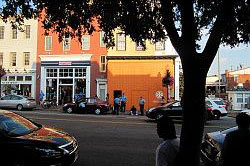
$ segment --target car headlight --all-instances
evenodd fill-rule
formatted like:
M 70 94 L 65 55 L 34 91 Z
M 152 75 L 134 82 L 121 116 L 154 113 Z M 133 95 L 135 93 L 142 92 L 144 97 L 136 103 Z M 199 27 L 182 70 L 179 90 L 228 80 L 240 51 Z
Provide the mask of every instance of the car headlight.
M 37 152 L 38 150 L 42 158 L 43 157 L 47 157 L 45 158 L 52 157 L 58 157 L 62 156 L 62 151 L 48 148 L 49 149 L 45 148 L 36 148 Z
M 63 108 L 64 107 L 65 107 L 69 104 L 64 104 Z
M 150 108 L 148 111 L 149 113 L 153 111 L 154 109 L 155 108 Z

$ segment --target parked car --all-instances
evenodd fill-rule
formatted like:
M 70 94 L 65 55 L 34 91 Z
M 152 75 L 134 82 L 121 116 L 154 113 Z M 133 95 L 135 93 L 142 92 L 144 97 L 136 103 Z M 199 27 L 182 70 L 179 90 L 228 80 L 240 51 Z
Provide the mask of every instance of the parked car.
M 212 111 L 215 117 L 216 120 L 217 118 L 217 120 L 221 118 L 219 117 L 227 116 L 228 112 L 227 112 L 225 103 L 220 99 L 213 98 L 215 99 L 210 98 L 206 98 L 206 105 L 208 105 L 211 109 L 212 107 Z
M 201 160 L 206 164 L 204 165 L 212 166 L 216 166 L 221 164 L 221 152 L 224 140 L 227 133 L 234 131 L 238 129 L 238 127 L 231 127 L 233 128 L 226 129 L 226 130 L 214 132 L 208 133 L 204 136 L 204 140 L 201 146 Z
M 146 116 L 151 119 L 157 120 L 158 119 L 165 115 L 166 115 L 173 118 L 174 119 L 182 119 L 183 113 L 183 109 L 180 102 L 179 101 L 175 101 L 173 102 L 172 102 L 165 104 L 161 106 L 151 108 L 146 112 Z M 205 120 L 210 120 L 214 119 L 214 116 L 212 110 L 209 106 L 206 106 L 207 114 L 207 119 Z
M 1 148 L 0 152 L 1 158 L 1 164 L 5 165 L 16 166 L 36 165 L 37 166 L 60 165 L 70 165 L 77 161 L 78 155 L 78 144 L 76 139 L 65 132 L 41 125 L 10 111 L 0 110 L 0 144 Z
M 74 102 L 65 104 L 63 107 L 63 111 L 69 113 L 93 113 L 97 115 L 102 114 L 103 114 L 107 113 L 110 109 L 110 104 L 109 106 L 108 102 L 101 100 L 97 98 L 84 98 L 77 100 Z
M 6 95 L 3 97 L 1 97 L 0 102 L 0 107 L 3 108 L 9 108 L 16 109 L 20 111 L 24 109 L 33 109 L 37 106 L 36 105 L 35 99 L 20 95 Z

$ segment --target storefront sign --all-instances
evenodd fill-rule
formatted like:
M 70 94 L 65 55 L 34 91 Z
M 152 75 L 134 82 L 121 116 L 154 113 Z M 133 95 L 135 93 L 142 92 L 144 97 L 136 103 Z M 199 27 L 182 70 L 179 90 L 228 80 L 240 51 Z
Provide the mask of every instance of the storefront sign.
M 62 66 L 71 66 L 72 64 L 72 62 L 59 62 L 59 64 L 57 65 Z
M 2 81 L 2 84 L 20 84 L 20 82 L 14 81 Z

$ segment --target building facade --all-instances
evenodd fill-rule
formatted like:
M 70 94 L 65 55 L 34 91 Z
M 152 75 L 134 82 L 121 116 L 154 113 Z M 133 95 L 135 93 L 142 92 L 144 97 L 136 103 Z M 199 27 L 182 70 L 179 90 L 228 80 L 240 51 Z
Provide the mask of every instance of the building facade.
M 163 87 L 162 82 L 163 77 L 165 76 L 167 71 L 170 71 L 171 77 L 175 78 L 176 71 L 175 66 L 175 62 L 177 55 L 173 48 L 171 53 L 166 46 L 168 44 L 167 41 L 160 42 L 153 44 L 149 41 L 145 41 L 146 48 L 143 47 L 142 44 L 133 42 L 130 38 L 123 33 L 116 31 L 115 40 L 116 45 L 108 50 L 107 63 L 107 78 L 109 99 L 112 105 L 115 97 L 120 96 L 124 93 L 127 98 L 127 106 L 126 110 L 129 110 L 133 105 L 139 109 L 139 100 L 141 96 L 146 100 L 145 107 L 146 110 L 153 106 L 159 105 L 162 99 L 162 95 L 166 100 L 170 96 L 171 98 L 175 98 L 175 85 L 179 86 L 179 81 L 174 80 L 174 82 L 169 88 Z
M 95 32 L 91 35 L 83 35 L 80 43 L 77 38 L 72 38 L 69 36 L 65 36 L 62 42 L 59 42 L 58 35 L 54 33 L 44 34 L 44 30 L 40 21 L 38 24 L 38 41 L 37 72 L 37 102 L 39 99 L 39 95 L 41 91 L 45 94 L 45 99 L 56 99 L 59 104 L 74 101 L 77 95 L 80 95 L 84 97 L 92 97 L 97 96 L 104 100 L 107 92 L 106 77 L 106 59 L 107 51 L 102 39 L 104 34 L 100 31 Z
M 37 44 L 37 29 L 38 25 L 37 20 L 31 19 L 29 20 L 25 20 L 23 26 L 21 26 L 22 29 L 17 28 L 13 28 L 10 23 L 11 19 L 6 23 L 0 20 L 0 63 L 6 72 L 6 74 L 1 80 L 1 94 L 18 94 L 27 96 L 32 97 L 36 97 L 36 66 Z

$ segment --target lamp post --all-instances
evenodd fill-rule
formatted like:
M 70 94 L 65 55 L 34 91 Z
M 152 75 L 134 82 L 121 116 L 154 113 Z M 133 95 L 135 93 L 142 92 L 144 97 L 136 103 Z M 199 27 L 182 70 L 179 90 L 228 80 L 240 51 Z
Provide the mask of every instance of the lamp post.
M 218 95 L 220 99 L 220 62 L 219 49 L 218 50 Z

